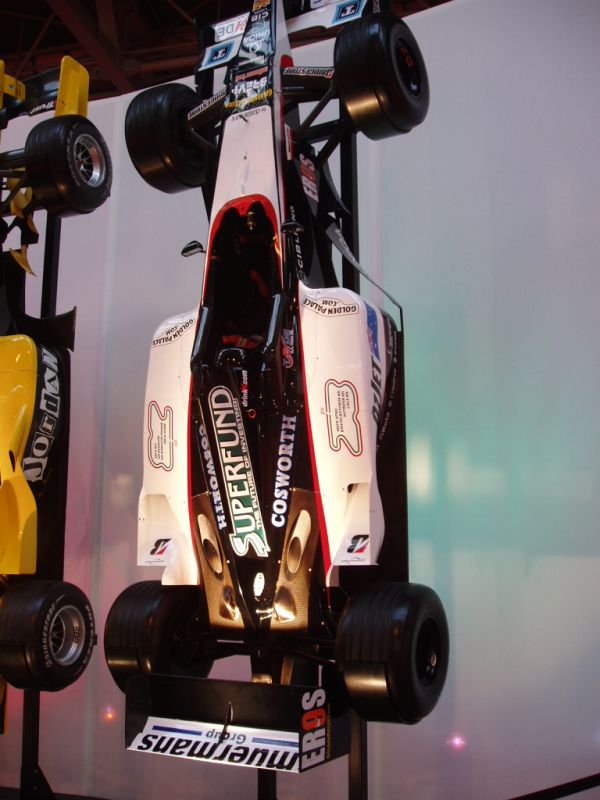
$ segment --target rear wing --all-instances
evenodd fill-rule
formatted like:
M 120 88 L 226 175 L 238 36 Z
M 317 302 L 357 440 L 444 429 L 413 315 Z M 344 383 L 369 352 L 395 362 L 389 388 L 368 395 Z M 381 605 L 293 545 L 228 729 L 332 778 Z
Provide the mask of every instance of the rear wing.
M 0 59 L 0 131 L 6 128 L 11 119 L 24 115 L 30 116 L 53 110 L 56 116 L 67 114 L 77 114 L 81 116 L 87 116 L 89 77 L 87 70 L 70 56 L 63 56 L 60 67 L 21 81 L 5 73 L 5 63 Z
M 365 14 L 379 11 L 387 3 L 376 0 L 292 0 L 285 5 L 288 35 L 293 48 L 318 40 L 334 38 L 340 26 Z M 247 23 L 250 11 L 206 26 L 203 20 L 197 19 L 199 39 L 202 53 L 198 71 L 219 67 L 228 63 L 237 55 Z

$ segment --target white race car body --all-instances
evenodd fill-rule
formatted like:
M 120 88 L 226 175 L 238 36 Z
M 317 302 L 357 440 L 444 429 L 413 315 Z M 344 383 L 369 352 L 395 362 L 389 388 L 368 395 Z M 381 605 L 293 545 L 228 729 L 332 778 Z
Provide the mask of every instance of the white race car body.
M 330 215 L 334 205 L 328 172 L 320 168 L 311 145 L 293 137 L 279 85 L 283 69 L 291 66 L 285 19 L 274 25 L 274 9 L 269 4 L 249 15 L 238 53 L 228 70 L 218 168 L 213 195 L 204 285 L 199 311 L 167 320 L 157 331 L 152 344 L 146 394 L 143 489 L 140 497 L 138 564 L 164 565 L 163 583 L 204 586 L 211 625 L 220 630 L 263 628 L 309 631 L 320 624 L 320 588 L 340 586 L 340 568 L 378 568 L 383 541 L 399 534 L 388 529 L 403 522 L 394 490 L 382 490 L 380 479 L 403 468 L 403 400 L 401 389 L 401 335 L 389 317 L 350 290 L 338 286 L 331 259 L 331 242 L 345 244 Z M 396 573 L 403 570 L 402 546 L 388 551 L 397 556 Z M 387 424 L 396 416 L 402 424 Z

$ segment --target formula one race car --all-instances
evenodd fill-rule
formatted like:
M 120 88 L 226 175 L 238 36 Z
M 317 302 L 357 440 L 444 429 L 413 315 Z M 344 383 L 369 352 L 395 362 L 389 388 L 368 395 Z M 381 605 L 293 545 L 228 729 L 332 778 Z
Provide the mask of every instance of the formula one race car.
M 74 682 L 87 666 L 96 639 L 93 614 L 88 598 L 79 588 L 62 580 L 69 434 L 70 356 L 74 344 L 75 312 L 54 316 L 57 260 L 50 258 L 45 262 L 42 318 L 29 317 L 24 310 L 26 273 L 31 273 L 27 249 L 39 239 L 32 215 L 37 208 L 49 211 L 46 239 L 63 216 L 91 212 L 108 198 L 111 182 L 110 154 L 101 135 L 87 118 L 88 72 L 70 57 L 64 57 L 60 68 L 22 82 L 6 74 L 0 60 L 0 131 L 18 116 L 35 114 L 54 109 L 55 115 L 38 123 L 31 130 L 22 149 L 0 153 L 0 245 L 0 487 L 0 679 L 22 689 L 59 690 Z M 4 247 L 12 230 L 19 239 L 19 247 Z
M 407 26 L 391 12 L 366 2 L 294 4 L 255 0 L 249 13 L 203 30 L 204 54 L 196 77 L 197 91 L 177 84 L 158 86 L 136 96 L 128 107 L 125 128 L 128 151 L 139 173 L 151 186 L 170 193 L 202 186 L 210 220 L 205 272 L 199 309 L 167 320 L 156 330 L 151 349 L 145 404 L 144 481 L 139 507 L 139 564 L 164 566 L 162 583 L 147 581 L 128 587 L 114 602 L 105 627 L 105 653 L 113 678 L 147 722 L 134 739 L 129 723 L 128 745 L 137 749 L 240 763 L 261 763 L 169 743 L 157 731 L 172 730 L 192 743 L 193 720 L 220 721 L 220 742 L 242 718 L 250 697 L 217 681 L 185 681 L 179 676 L 206 677 L 214 660 L 237 652 L 250 655 L 253 687 L 304 686 L 301 704 L 307 714 L 326 693 L 370 720 L 415 723 L 433 710 L 444 684 L 448 660 L 448 630 L 442 605 L 434 590 L 408 582 L 403 346 L 400 307 L 394 317 L 338 283 L 331 252 L 336 247 L 355 271 L 365 274 L 343 238 L 339 222 L 349 216 L 332 181 L 327 160 L 341 140 L 358 129 L 374 140 L 408 131 L 424 119 L 428 105 L 428 78 L 419 48 Z M 288 29 L 297 36 L 302 27 L 326 26 L 337 35 L 333 68 L 295 67 L 290 56 Z M 335 123 L 313 124 L 322 108 L 339 98 L 342 116 Z M 227 64 L 224 89 L 212 95 L 212 67 Z M 302 122 L 298 111 L 301 102 L 316 104 Z M 163 721 L 178 718 L 179 728 Z

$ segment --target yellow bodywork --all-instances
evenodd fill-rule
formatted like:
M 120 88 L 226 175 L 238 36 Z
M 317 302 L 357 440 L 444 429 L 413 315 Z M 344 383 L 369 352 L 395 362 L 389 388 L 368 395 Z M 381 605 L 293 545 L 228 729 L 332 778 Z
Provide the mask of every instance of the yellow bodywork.
M 75 114 L 85 117 L 87 116 L 89 85 L 89 74 L 85 67 L 69 56 L 64 56 L 61 61 L 61 65 L 58 94 L 56 102 L 55 115 Z
M 0 575 L 34 574 L 36 569 L 37 541 L 37 511 L 35 499 L 22 470 L 22 458 L 32 424 L 36 396 L 37 374 L 37 352 L 35 344 L 31 338 L 21 335 L 0 337 Z
M 74 114 L 87 117 L 89 86 L 89 74 L 85 67 L 69 56 L 64 56 L 61 61 L 59 84 L 55 108 L 55 116 Z M 26 99 L 26 84 L 11 76 L 5 72 L 5 62 L 0 59 L 0 108 L 4 107 L 4 95 L 13 97 L 20 102 Z
M 3 60 L 0 60 L 0 108 L 3 108 L 3 99 L 4 95 L 14 97 L 18 100 L 24 100 L 26 91 L 24 83 L 13 77 L 5 73 L 5 64 Z

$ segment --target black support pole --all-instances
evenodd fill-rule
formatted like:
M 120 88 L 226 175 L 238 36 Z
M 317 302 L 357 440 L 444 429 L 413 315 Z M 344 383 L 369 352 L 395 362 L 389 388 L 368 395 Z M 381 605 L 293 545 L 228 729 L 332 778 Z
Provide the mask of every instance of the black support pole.
M 39 690 L 25 690 L 23 694 L 22 758 L 21 769 L 20 800 L 54 800 L 55 796 L 46 779 L 39 765 L 39 730 L 40 694 Z
M 341 228 L 344 237 L 350 249 L 357 259 L 359 258 L 358 196 L 357 163 L 357 145 L 355 132 L 347 132 L 343 138 L 340 145 L 341 198 L 350 213 L 348 217 L 343 218 Z M 344 258 L 342 262 L 342 281 L 343 287 L 359 292 L 359 278 L 358 274 L 351 264 Z
M 40 692 L 36 690 L 23 690 L 22 753 L 20 792 L 20 800 L 54 800 L 55 796 L 39 765 L 39 738 Z M 48 213 L 46 222 L 41 309 L 41 318 L 52 316 L 56 310 L 61 222 L 60 218 Z
M 57 288 L 58 282 L 58 270 L 61 228 L 61 218 L 51 214 L 47 214 L 44 248 L 44 262 L 41 307 L 40 315 L 42 318 L 54 315 L 56 311 Z
M 342 233 L 354 256 L 359 259 L 359 213 L 357 163 L 357 141 L 355 132 L 346 132 L 340 144 L 341 198 L 350 214 L 342 220 Z M 354 712 L 352 716 L 351 743 L 348 765 L 348 800 L 368 800 L 368 763 L 367 740 L 367 723 Z M 344 258 L 342 262 L 342 282 L 344 287 L 359 292 L 359 275 L 351 264 Z
M 349 764 L 348 779 L 349 783 L 348 800 L 368 800 L 368 769 L 367 736 L 367 723 L 354 712 L 352 716 L 351 747 L 349 757 Z
M 257 800 L 277 800 L 277 774 L 275 771 L 262 769 L 257 769 L 258 781 L 258 791 Z

